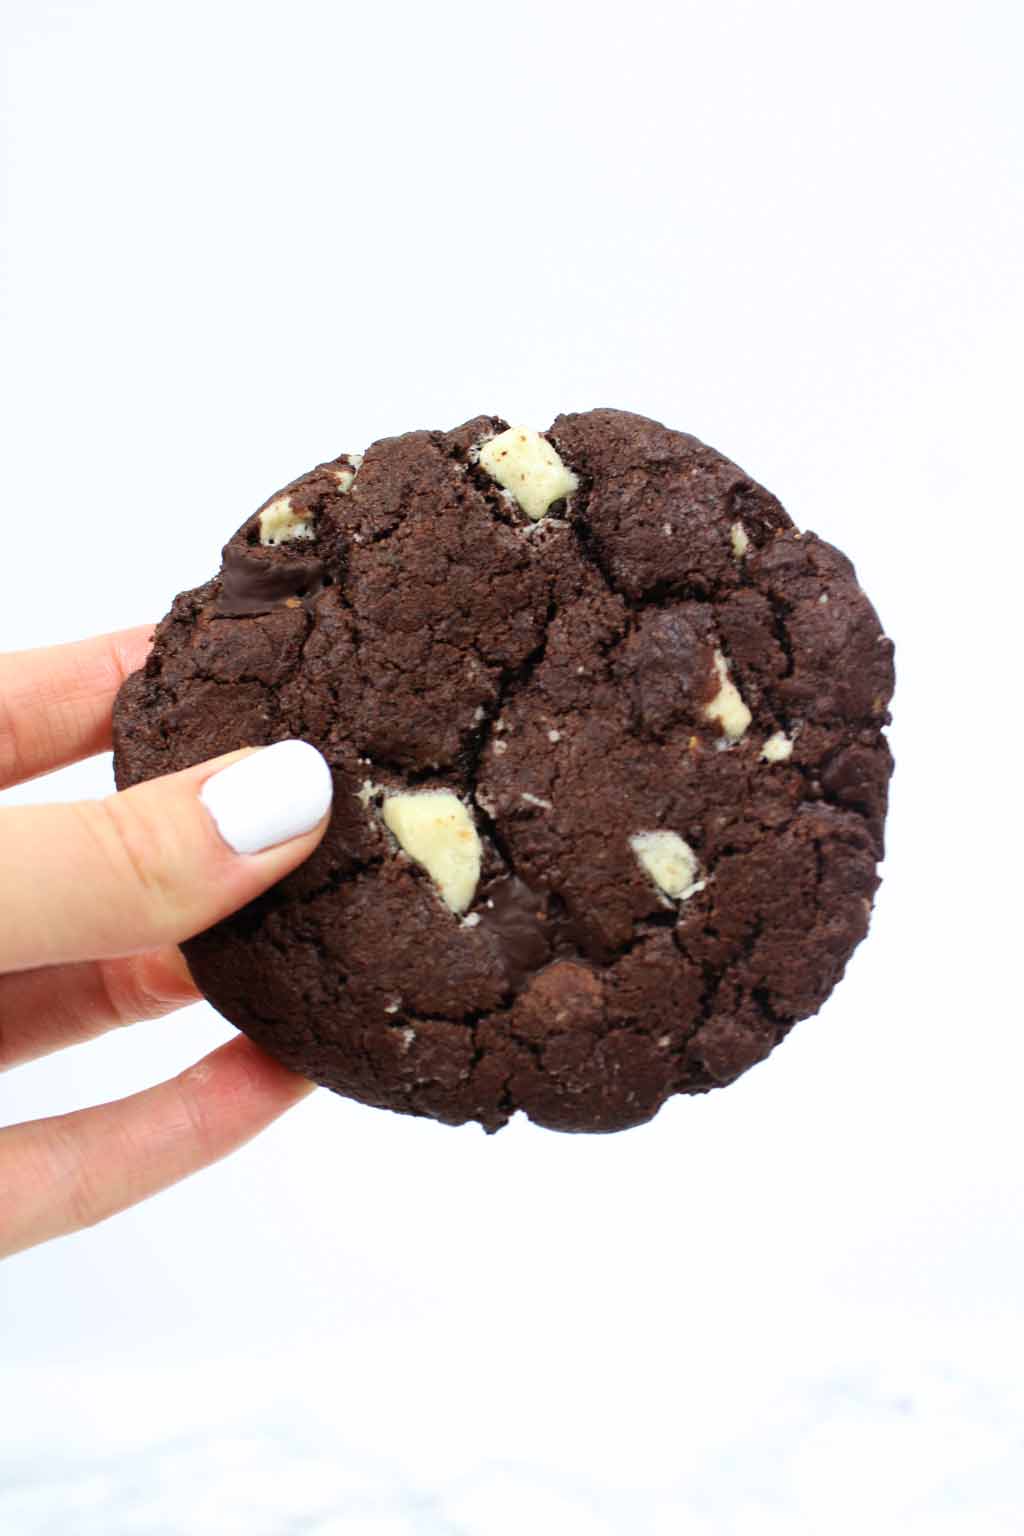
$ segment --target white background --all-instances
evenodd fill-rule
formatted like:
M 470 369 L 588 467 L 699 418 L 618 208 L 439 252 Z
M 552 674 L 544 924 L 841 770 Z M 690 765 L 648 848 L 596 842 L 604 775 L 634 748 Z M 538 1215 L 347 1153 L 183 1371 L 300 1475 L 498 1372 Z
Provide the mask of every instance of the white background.
M 16 648 L 159 618 L 176 591 L 207 579 L 226 536 L 271 490 L 316 461 L 412 426 L 447 427 L 483 410 L 544 427 L 557 411 L 609 404 L 642 411 L 703 436 L 776 491 L 795 520 L 848 550 L 897 647 L 891 849 L 871 934 L 824 1012 L 727 1093 L 670 1103 L 651 1126 L 607 1139 L 562 1137 L 517 1123 L 496 1138 L 373 1112 L 320 1092 L 234 1159 L 100 1228 L 10 1261 L 0 1277 L 0 1526 L 7 1532 L 413 1533 L 807 1533 L 1020 1531 L 1022 1338 L 1019 669 L 1023 11 L 1015 3 L 880 3 L 362 4 L 7 0 L 0 16 L 5 61 L 0 646 Z M 15 1072 L 0 1085 L 0 1119 L 12 1121 L 112 1098 L 171 1074 L 229 1032 L 205 1005 Z M 10 799 L 102 794 L 112 783 L 106 757 Z

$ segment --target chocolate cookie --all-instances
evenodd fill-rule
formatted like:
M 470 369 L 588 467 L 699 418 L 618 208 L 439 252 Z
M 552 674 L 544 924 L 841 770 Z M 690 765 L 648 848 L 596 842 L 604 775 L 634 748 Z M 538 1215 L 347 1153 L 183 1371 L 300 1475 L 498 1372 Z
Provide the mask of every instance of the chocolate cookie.
M 197 984 L 227 1018 L 295 1070 L 367 1104 L 496 1130 L 519 1108 L 543 1126 L 609 1132 L 647 1120 L 671 1094 L 703 1091 L 734 1080 L 825 1001 L 869 924 L 892 761 L 882 730 L 893 685 L 893 652 L 847 558 L 815 536 L 796 531 L 777 499 L 697 439 L 623 411 L 562 415 L 543 436 L 482 416 L 449 433 L 413 431 L 320 466 L 276 495 L 229 540 L 219 576 L 174 601 L 145 669 L 124 684 L 115 713 L 116 772 L 121 787 L 245 746 L 303 737 L 324 752 L 335 779 L 331 827 L 313 858 L 264 896 L 184 947 Z

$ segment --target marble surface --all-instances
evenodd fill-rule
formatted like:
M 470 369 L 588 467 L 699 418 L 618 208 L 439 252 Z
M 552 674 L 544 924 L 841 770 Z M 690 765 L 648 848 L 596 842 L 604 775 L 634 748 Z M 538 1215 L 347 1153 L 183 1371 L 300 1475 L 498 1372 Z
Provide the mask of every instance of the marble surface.
M 464 1436 L 463 1454 L 432 1456 L 429 1440 L 418 1456 L 397 1442 L 387 1451 L 369 1449 L 348 1426 L 333 1426 L 329 1393 L 269 1394 L 265 1404 L 251 1404 L 252 1386 L 240 1374 L 212 1373 L 205 1392 L 202 1371 L 176 1378 L 173 1372 L 73 1374 L 17 1372 L 18 1413 L 7 1395 L 0 1463 L 0 1529 L 8 1536 L 245 1536 L 522 1536 L 600 1536 L 640 1532 L 666 1536 L 861 1536 L 866 1529 L 936 1536 L 1018 1536 L 1024 1487 L 1024 1391 L 1010 1373 L 1000 1384 L 939 1363 L 904 1363 L 888 1377 L 871 1379 L 855 1368 L 816 1380 L 809 1375 L 776 1388 L 760 1415 L 739 1404 L 731 1427 L 726 1403 L 707 1415 L 680 1416 L 678 1456 L 655 1468 L 625 1452 L 618 1467 L 601 1458 L 588 1467 L 586 1445 L 571 1442 L 540 1459 L 489 1453 L 482 1437 Z M 264 1365 L 264 1386 L 278 1378 Z

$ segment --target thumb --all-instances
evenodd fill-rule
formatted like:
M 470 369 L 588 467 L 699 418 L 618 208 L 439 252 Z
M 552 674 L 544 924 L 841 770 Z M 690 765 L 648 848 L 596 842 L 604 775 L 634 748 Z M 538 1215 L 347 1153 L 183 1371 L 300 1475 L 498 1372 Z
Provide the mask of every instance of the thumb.
M 189 938 L 251 900 L 307 858 L 323 836 L 332 795 L 331 773 L 321 754 L 308 743 L 294 740 L 255 750 L 237 752 L 197 767 L 144 783 L 101 801 L 0 809 L 0 971 L 129 954 Z

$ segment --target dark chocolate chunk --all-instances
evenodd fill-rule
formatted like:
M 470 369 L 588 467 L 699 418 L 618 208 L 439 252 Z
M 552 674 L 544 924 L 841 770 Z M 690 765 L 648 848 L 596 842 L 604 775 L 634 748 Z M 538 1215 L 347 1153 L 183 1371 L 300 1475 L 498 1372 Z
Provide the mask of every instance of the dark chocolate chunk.
M 325 570 L 323 561 L 316 557 L 302 557 L 289 552 L 285 559 L 273 557 L 270 552 L 229 544 L 224 551 L 219 593 L 215 602 L 215 616 L 236 617 L 264 614 L 292 600 L 313 598 L 323 587 Z
M 484 889 L 481 919 L 484 932 L 493 935 L 499 945 L 505 972 L 516 991 L 530 975 L 542 968 L 551 956 L 552 934 L 546 908 L 546 898 L 534 892 L 515 876 L 504 876 Z

